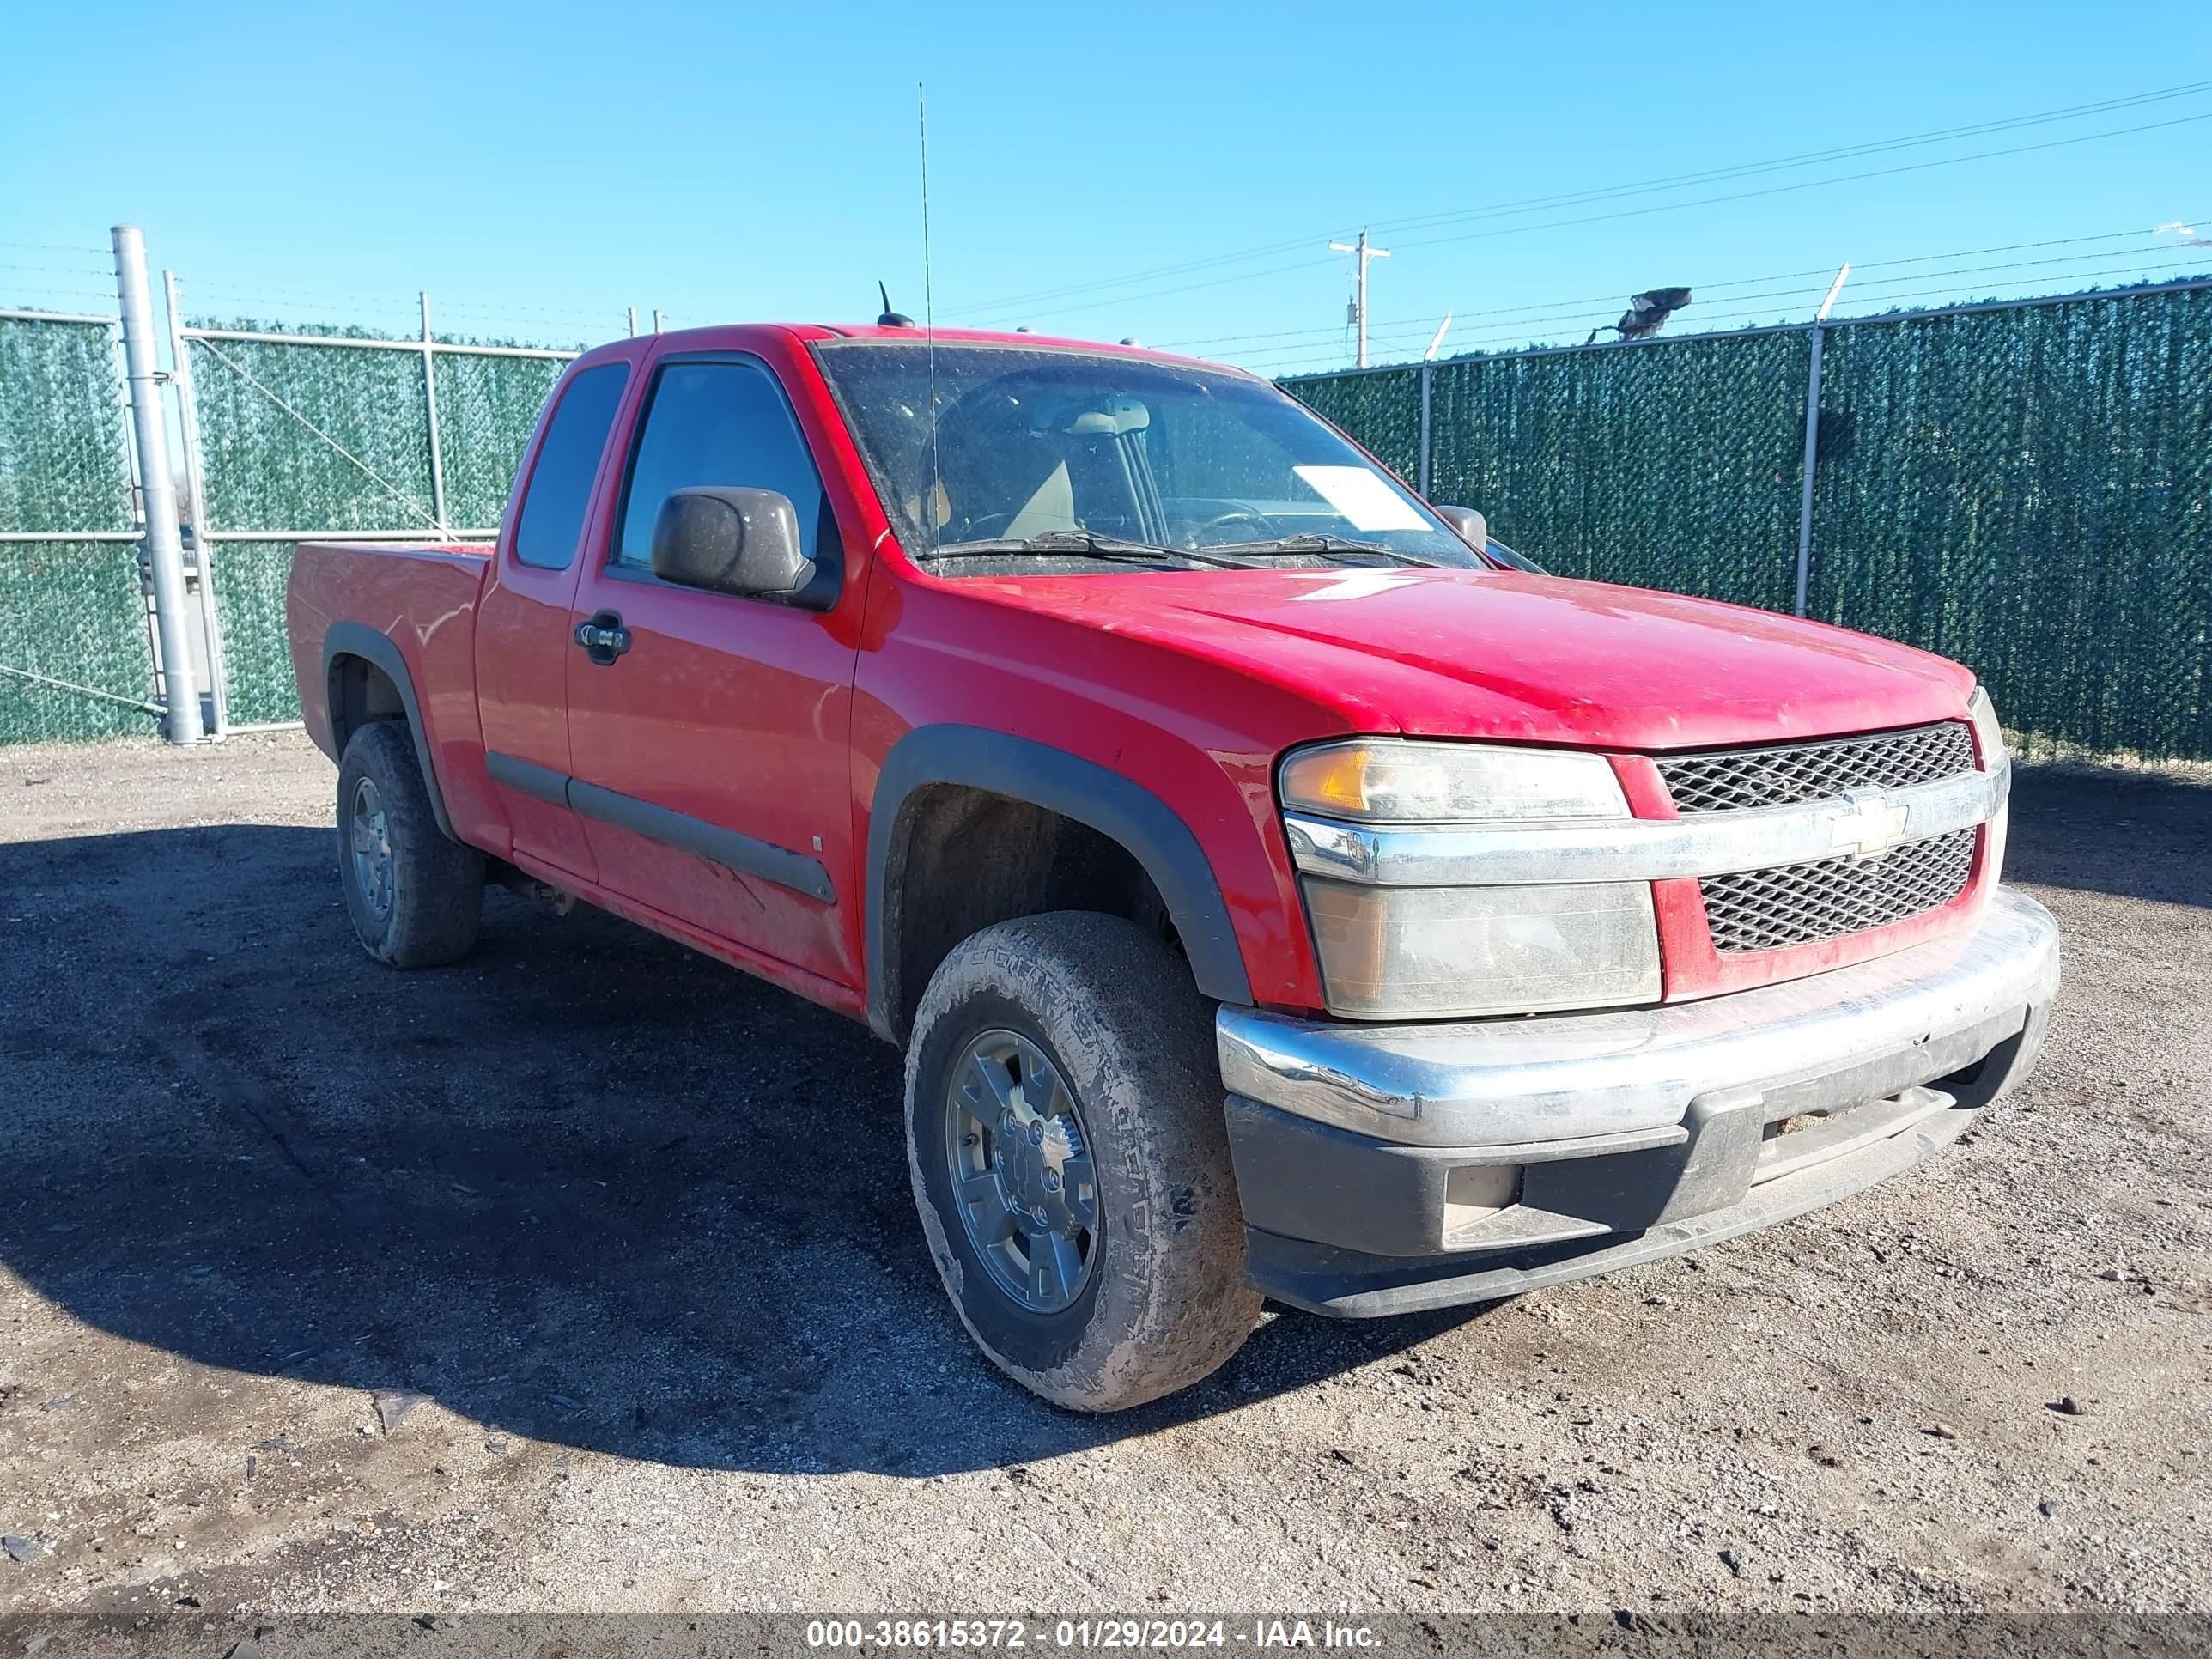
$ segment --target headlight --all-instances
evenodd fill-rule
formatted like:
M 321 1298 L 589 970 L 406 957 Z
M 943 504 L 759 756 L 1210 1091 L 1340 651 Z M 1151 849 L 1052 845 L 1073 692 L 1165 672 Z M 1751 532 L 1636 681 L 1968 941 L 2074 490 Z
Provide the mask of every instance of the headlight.
M 1644 883 L 1431 888 L 1370 886 L 1309 877 L 1303 881 L 1330 1011 L 1348 1018 L 1421 1018 L 1590 1007 L 1657 1000 L 1661 992 L 1660 964 L 1650 887 Z
M 2008 757 L 2000 722 L 1986 690 L 1978 686 L 1970 702 L 1969 714 L 1983 771 L 1994 771 L 2008 764 Z
M 1301 878 L 1328 1009 L 1342 1018 L 1409 1019 L 1598 1007 L 1658 1000 L 1662 985 L 1651 887 L 1644 882 L 1395 887 L 1307 872 Z M 1379 738 L 1331 742 L 1297 751 L 1280 768 L 1278 785 L 1285 811 L 1378 829 L 1392 824 L 1582 823 L 1632 817 L 1610 763 L 1601 756 L 1562 750 Z
M 1279 786 L 1285 806 L 1359 822 L 1486 822 L 1497 820 L 1622 818 L 1631 815 L 1612 766 L 1601 756 L 1565 751 L 1400 740 L 1357 739 L 1316 745 L 1291 755 L 1281 768 Z

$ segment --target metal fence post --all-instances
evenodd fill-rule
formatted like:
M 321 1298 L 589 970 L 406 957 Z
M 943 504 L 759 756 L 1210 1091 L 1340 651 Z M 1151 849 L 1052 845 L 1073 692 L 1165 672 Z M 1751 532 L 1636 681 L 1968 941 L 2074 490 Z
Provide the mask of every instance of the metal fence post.
M 1424 361 L 1420 366 L 1419 377 L 1420 398 L 1419 474 L 1419 491 L 1425 499 L 1430 495 L 1431 477 L 1431 412 L 1432 368 L 1429 362 Z
M 171 349 L 173 384 L 176 391 L 185 499 L 193 531 L 202 601 L 201 607 L 214 717 L 214 734 L 219 740 L 228 736 L 228 682 L 214 574 L 215 556 L 206 500 L 204 467 L 194 386 L 174 273 L 163 270 L 163 288 Z
M 1808 613 L 1811 538 L 1814 502 L 1815 471 L 1818 457 L 1819 424 L 1825 326 L 1816 321 L 1809 330 L 1809 363 L 1802 470 L 1801 511 L 1796 553 L 1795 591 L 1795 615 L 1804 617 Z
M 441 458 L 435 384 L 435 347 L 431 322 L 431 304 L 426 290 L 420 293 L 422 359 L 427 416 L 433 514 L 437 532 L 441 538 L 449 534 Z
M 155 338 L 143 232 L 137 226 L 114 226 L 112 235 L 148 551 L 155 593 L 167 736 L 175 744 L 196 744 L 204 733 L 189 636 L 187 600 Z

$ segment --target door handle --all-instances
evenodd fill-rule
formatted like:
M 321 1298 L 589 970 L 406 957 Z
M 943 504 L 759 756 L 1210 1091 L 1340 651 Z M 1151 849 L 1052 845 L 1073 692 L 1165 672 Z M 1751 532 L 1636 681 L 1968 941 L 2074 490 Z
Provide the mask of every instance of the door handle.
M 617 612 L 603 610 L 576 627 L 574 636 L 576 644 L 585 650 L 592 664 L 609 666 L 631 648 L 632 637 Z

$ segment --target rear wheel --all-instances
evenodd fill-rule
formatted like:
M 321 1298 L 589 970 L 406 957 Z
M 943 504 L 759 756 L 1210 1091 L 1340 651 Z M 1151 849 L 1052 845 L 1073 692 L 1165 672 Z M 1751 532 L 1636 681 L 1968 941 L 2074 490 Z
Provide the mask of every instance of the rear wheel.
M 991 1361 L 1033 1391 L 1065 1407 L 1103 1412 L 1135 1406 L 1200 1380 L 1235 1353 L 1255 1323 L 1261 1299 L 1245 1286 L 1243 1222 L 1231 1172 L 1210 1015 L 1183 963 L 1164 945 L 1130 922 L 1103 915 L 1061 912 L 995 925 L 957 946 L 933 978 L 918 1013 L 908 1063 L 908 1137 L 911 1180 L 933 1259 L 963 1323 Z
M 403 969 L 434 966 L 456 961 L 472 947 L 479 928 L 485 867 L 483 854 L 447 837 L 437 824 L 407 728 L 398 721 L 378 721 L 356 731 L 347 745 L 338 775 L 337 821 L 341 878 L 349 915 L 363 946 L 374 958 Z

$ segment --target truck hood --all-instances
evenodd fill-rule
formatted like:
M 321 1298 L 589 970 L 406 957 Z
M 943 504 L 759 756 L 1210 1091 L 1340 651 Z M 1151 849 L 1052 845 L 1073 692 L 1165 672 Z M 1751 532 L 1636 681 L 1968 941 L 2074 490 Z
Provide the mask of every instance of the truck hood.
M 1911 647 L 1765 611 L 1638 589 L 1521 574 L 1349 567 L 1328 570 L 1162 572 L 969 580 L 1002 602 L 1176 650 L 1266 681 L 1336 711 L 1349 729 L 1658 750 L 1836 735 L 1962 716 L 1975 679 L 1966 669 Z

